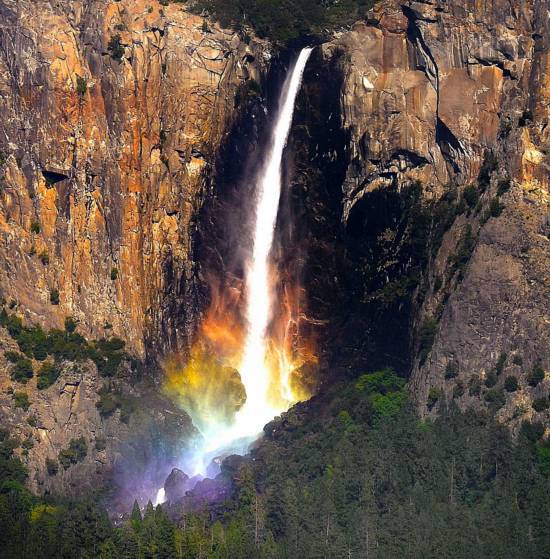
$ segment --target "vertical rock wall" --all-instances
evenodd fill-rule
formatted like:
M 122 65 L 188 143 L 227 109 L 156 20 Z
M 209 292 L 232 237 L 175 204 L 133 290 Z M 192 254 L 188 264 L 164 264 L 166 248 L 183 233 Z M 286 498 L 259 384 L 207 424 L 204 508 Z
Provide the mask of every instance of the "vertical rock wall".
M 217 151 L 237 113 L 235 100 L 242 85 L 257 74 L 270 57 L 266 45 L 242 39 L 184 11 L 181 4 L 162 5 L 153 0 L 32 2 L 7 0 L 1 3 L 0 68 L 0 148 L 3 179 L 0 200 L 0 283 L 5 300 L 16 300 L 28 320 L 50 326 L 59 325 L 68 314 L 81 321 L 81 332 L 97 338 L 110 333 L 126 338 L 132 350 L 142 353 L 147 342 L 161 351 L 185 341 L 195 314 L 192 302 L 193 265 L 190 230 L 203 197 L 203 182 L 214 162 Z M 59 291 L 59 305 L 49 302 L 52 290 Z
M 363 367 L 379 366 L 385 361 L 412 373 L 412 392 L 422 410 L 454 396 L 461 405 L 483 402 L 491 383 L 484 384 L 502 354 L 507 356 L 495 388 L 502 393 L 505 376 L 517 376 L 521 390 L 504 394 L 506 403 L 499 412 L 506 421 L 536 415 L 529 403 L 548 396 L 549 378 L 534 388 L 526 380 L 537 363 L 550 370 L 550 247 L 548 234 L 550 162 L 550 106 L 548 101 L 549 27 L 549 2 L 439 2 L 383 1 L 370 13 L 370 18 L 321 46 L 319 68 L 335 64 L 344 81 L 340 93 L 340 126 L 349 138 L 341 147 L 339 159 L 349 158 L 340 193 L 333 191 L 329 198 L 337 200 L 344 233 L 331 240 L 329 235 L 319 238 L 341 254 L 340 263 L 329 267 L 334 278 L 333 292 L 346 309 L 333 333 L 346 332 L 344 339 L 369 359 L 356 361 Z M 324 160 L 337 153 L 334 147 L 321 154 L 314 151 L 324 144 L 318 140 L 309 144 L 309 155 Z M 429 247 L 415 270 L 415 241 L 422 239 Z M 421 185 L 420 199 L 415 201 L 409 193 L 415 184 Z M 483 387 L 480 394 L 468 390 L 477 377 Z M 397 316 L 408 324 L 402 330 L 390 317 Z M 314 93 L 304 111 L 316 109 Z M 411 361 L 395 359 L 404 348 Z M 383 332 L 382 340 L 369 349 L 369 342 Z M 468 189 L 475 188 L 474 198 L 466 204 Z M 355 291 L 355 301 L 349 301 L 350 289 Z M 337 304 L 330 311 L 339 317 Z M 309 82 L 315 85 L 319 72 Z

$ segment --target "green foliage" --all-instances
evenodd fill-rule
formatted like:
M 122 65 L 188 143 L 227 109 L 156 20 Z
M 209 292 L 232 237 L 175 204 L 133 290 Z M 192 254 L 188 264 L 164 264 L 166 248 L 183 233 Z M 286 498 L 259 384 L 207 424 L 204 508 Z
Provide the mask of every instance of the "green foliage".
M 16 483 L 24 483 L 27 477 L 27 473 L 26 470 L 19 460 L 14 457 L 13 450 L 18 446 L 18 442 L 14 439 L 9 437 L 8 431 L 0 429 L 0 489 L 7 480 L 8 481 Z M 0 495 L 2 491 L 0 490 Z
M 430 353 L 438 330 L 439 324 L 435 318 L 429 317 L 422 324 L 419 331 L 419 358 L 420 364 L 423 364 L 426 360 Z
M 14 364 L 20 359 L 24 357 L 23 356 L 22 354 L 18 352 L 10 350 L 7 350 L 4 355 L 6 359 L 10 362 Z
M 386 369 L 372 373 L 366 374 L 359 377 L 355 384 L 356 390 L 367 395 L 372 408 L 374 421 L 378 421 L 395 416 L 405 404 L 407 400 L 407 396 L 405 388 L 405 380 L 399 377 L 391 367 Z M 349 416 L 349 412 L 345 412 Z
M 510 180 L 511 179 L 504 179 L 500 181 L 499 182 L 497 188 L 497 196 L 501 196 L 505 194 L 511 188 L 512 184 Z
M 488 416 L 461 412 L 451 406 L 431 422 L 420 422 L 407 405 L 379 421 L 371 406 L 377 397 L 406 391 L 402 381 L 390 369 L 361 376 L 354 384 L 344 383 L 330 387 L 309 402 L 299 405 L 270 424 L 252 456 L 233 467 L 225 462 L 221 471 L 231 488 L 225 502 L 187 511 L 176 526 L 159 507 L 147 506 L 143 514 L 136 502 L 128 519 L 112 527 L 105 512 L 88 499 L 62 506 L 34 498 L 24 489 L 25 471 L 12 454 L 15 443 L 0 431 L 0 548 L 9 559 L 27 559 L 30 555 L 44 559 L 128 558 L 281 559 L 324 557 L 440 557 L 442 553 L 450 559 L 487 559 L 546 558 L 550 543 L 547 521 L 550 514 L 550 452 L 542 423 L 524 423 L 515 442 L 508 431 Z
M 66 317 L 64 322 L 65 330 L 68 334 L 70 334 L 74 333 L 77 327 L 78 323 L 76 320 L 71 317 Z
M 110 417 L 117 409 L 120 410 L 120 417 L 121 421 L 126 423 L 129 421 L 131 414 L 136 410 L 136 404 L 134 398 L 124 395 L 120 390 L 114 390 L 108 385 L 104 385 L 98 393 L 101 399 L 96 404 L 100 414 L 103 417 Z
M 41 227 L 39 222 L 37 221 L 32 221 L 31 224 L 30 229 L 31 233 L 39 234 L 41 230 Z
M 498 378 L 497 377 L 496 373 L 494 371 L 490 371 L 487 375 L 485 379 L 485 385 L 490 388 L 495 386 L 497 383 Z
M 46 388 L 48 379 L 55 383 L 57 371 L 59 371 L 59 363 L 64 360 L 74 361 L 93 360 L 102 376 L 111 377 L 115 375 L 121 363 L 129 357 L 124 351 L 125 341 L 115 337 L 89 342 L 82 336 L 75 331 L 77 324 L 75 320 L 69 317 L 65 321 L 65 330 L 52 329 L 47 333 L 38 326 L 24 327 L 20 317 L 8 313 L 3 307 L 0 313 L 0 326 L 7 328 L 10 336 L 16 340 L 20 349 L 26 356 L 40 360 L 44 360 L 49 356 L 53 356 L 55 363 L 55 369 L 48 369 L 42 383 L 47 383 L 39 387 Z M 17 375 L 24 383 L 27 378 L 28 367 L 24 375 Z M 15 358 L 15 352 L 10 352 L 10 358 Z
M 547 397 L 543 398 L 535 399 L 532 404 L 533 409 L 537 412 L 541 412 L 546 410 L 550 407 L 550 403 L 548 398 Z
M 10 376 L 14 381 L 26 384 L 29 379 L 32 378 L 34 373 L 32 363 L 29 359 L 21 356 L 14 364 L 11 370 Z
M 500 376 L 502 373 L 508 357 L 507 353 L 501 353 L 494 368 L 494 371 L 497 376 Z
M 497 388 L 493 388 L 486 391 L 484 395 L 484 400 L 488 403 L 491 410 L 495 411 L 501 408 L 506 402 L 506 398 L 502 390 Z
M 218 533 L 236 538 L 240 543 L 232 554 L 220 547 L 221 557 L 438 557 L 445 548 L 445 556 L 455 559 L 471 556 L 480 559 L 528 557 L 543 557 L 550 540 L 546 525 L 546 516 L 550 508 L 547 498 L 548 480 L 544 477 L 538 456 L 541 443 L 536 444 L 521 437 L 515 444 L 506 429 L 484 416 L 451 409 L 433 422 L 420 424 L 406 407 L 385 422 L 364 422 L 364 401 L 354 399 L 344 386 L 333 391 L 270 424 L 264 440 L 255 451 L 251 464 L 253 485 L 242 502 L 236 498 L 225 504 L 222 524 L 216 524 L 215 508 L 203 516 L 187 516 L 182 548 L 192 555 L 190 532 L 204 545 L 218 541 Z M 354 420 L 354 429 L 343 431 L 331 419 L 331 409 L 343 406 Z M 235 491 L 241 495 L 247 484 L 237 481 Z M 259 543 L 254 547 L 254 526 L 259 527 Z M 536 526 L 535 533 L 521 531 L 528 526 Z M 260 502 L 260 507 L 254 508 L 255 496 Z M 379 383 L 367 383 L 373 388 Z
M 405 386 L 405 380 L 397 375 L 392 368 L 387 368 L 377 372 L 367 374 L 360 376 L 356 382 L 356 389 L 369 395 L 375 393 L 385 394 L 393 392 L 397 392 L 403 390 Z
M 515 376 L 511 375 L 512 376 L 507 376 L 504 383 L 504 387 L 506 391 L 510 392 L 514 392 L 518 389 L 519 385 L 517 378 Z
M 495 197 L 491 199 L 489 211 L 490 211 L 490 215 L 495 218 L 500 216 L 502 213 L 505 207 L 504 205 L 500 203 L 498 197 Z
M 192 5 L 196 13 L 208 12 L 224 26 L 240 29 L 246 26 L 251 26 L 260 37 L 268 37 L 276 41 L 284 42 L 301 36 L 314 34 L 325 35 L 328 29 L 352 23 L 365 16 L 367 11 L 373 4 L 372 0 L 341 0 L 337 1 L 315 0 L 241 0 L 237 2 L 229 2 L 225 0 L 196 0 Z
M 56 288 L 52 288 L 50 292 L 50 303 L 53 305 L 59 305 L 60 301 L 60 297 L 59 290 Z
M 446 366 L 445 373 L 445 379 L 449 380 L 450 379 L 455 378 L 458 376 L 459 370 L 459 366 L 457 362 L 455 361 L 449 361 Z
M 476 185 L 475 184 L 471 184 L 464 189 L 463 194 L 463 198 L 467 204 L 470 208 L 474 208 L 477 204 L 479 200 L 480 195 Z
M 431 410 L 440 399 L 443 395 L 443 392 L 439 389 L 435 387 L 432 387 L 429 391 L 427 401 L 427 407 Z
M 480 395 L 481 391 L 481 386 L 482 386 L 480 377 L 478 375 L 474 375 L 470 378 L 469 383 L 469 395 L 472 396 L 476 396 Z
M 119 62 L 121 62 L 125 52 L 124 46 L 122 45 L 121 38 L 120 34 L 114 34 L 110 39 L 107 46 L 107 49 L 110 54 L 111 58 Z
M 46 458 L 46 466 L 47 472 L 49 476 L 53 476 L 57 474 L 59 470 L 59 463 L 55 460 L 50 458 Z
M 49 387 L 53 385 L 58 378 L 60 374 L 60 370 L 58 365 L 54 362 L 46 361 L 42 365 L 38 372 L 37 377 L 37 388 L 41 390 Z
M 73 438 L 69 443 L 69 447 L 60 451 L 58 456 L 59 462 L 65 470 L 71 466 L 83 460 L 87 455 L 88 450 L 86 440 L 82 437 L 77 439 Z
M 545 376 L 545 372 L 540 363 L 534 364 L 534 366 L 528 377 L 528 383 L 534 387 L 544 380 Z
M 544 445 L 539 443 L 536 448 L 537 448 L 537 452 L 538 464 L 541 472 L 546 476 L 550 476 L 550 446 Z
M 353 428 L 354 424 L 352 419 L 351 416 L 347 410 L 343 410 L 338 414 L 338 418 L 346 430 L 349 429 Z
M 111 280 L 114 281 L 118 279 L 118 270 L 116 267 L 112 267 L 111 269 L 110 276 Z
M 453 398 L 460 398 L 464 395 L 465 391 L 465 386 L 463 381 L 462 380 L 458 380 L 455 385 L 453 389 Z
M 394 392 L 386 394 L 373 394 L 372 401 L 373 408 L 378 418 L 388 418 L 397 415 L 407 400 L 407 394 L 403 391 L 398 392 Z
M 523 359 L 521 355 L 517 354 L 514 354 L 512 358 L 512 363 L 515 365 L 522 366 L 523 364 Z
M 87 82 L 86 78 L 79 76 L 77 76 L 76 81 L 76 91 L 78 96 L 82 98 L 83 97 L 84 97 L 87 91 Z
M 459 278 L 462 278 L 467 265 L 470 259 L 474 249 L 476 240 L 473 234 L 472 228 L 470 224 L 467 224 L 463 234 L 457 246 L 457 251 L 453 255 L 449 257 L 449 260 L 452 265 L 452 271 L 459 271 Z
M 16 408 L 20 408 L 27 411 L 31 404 L 27 393 L 22 391 L 14 391 L 13 396 L 14 401 L 14 405 Z

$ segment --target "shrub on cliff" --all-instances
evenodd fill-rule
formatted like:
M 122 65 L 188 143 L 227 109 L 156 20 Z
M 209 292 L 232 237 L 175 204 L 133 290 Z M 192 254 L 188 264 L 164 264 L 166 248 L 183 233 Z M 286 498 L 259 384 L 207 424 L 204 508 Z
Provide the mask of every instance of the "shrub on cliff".
M 29 379 L 33 377 L 33 372 L 34 374 L 32 363 L 30 360 L 24 357 L 20 357 L 15 363 L 11 371 L 11 377 L 14 381 L 26 384 Z
M 544 398 L 535 399 L 532 404 L 533 409 L 537 412 L 541 412 L 546 410 L 550 407 L 550 403 L 548 397 Z
M 120 410 L 120 420 L 126 424 L 129 420 L 136 407 L 134 399 L 125 395 L 120 390 L 114 390 L 108 385 L 104 385 L 98 393 L 100 400 L 95 404 L 100 414 L 103 418 L 111 416 L 117 409 Z
M 509 376 L 505 379 L 504 386 L 505 390 L 509 392 L 515 392 L 518 388 L 519 386 L 517 378 L 514 376 Z
M 52 362 L 48 361 L 48 362 L 43 363 L 37 374 L 37 386 L 39 390 L 45 389 L 53 385 L 59 376 L 60 372 L 58 365 Z
M 443 396 L 443 392 L 439 389 L 435 387 L 432 387 L 429 391 L 427 401 L 427 406 L 430 411 L 435 405 L 442 397 Z
M 65 330 L 53 329 L 46 332 L 39 326 L 24 327 L 20 317 L 8 313 L 4 307 L 0 312 L 0 326 L 6 327 L 11 337 L 17 341 L 20 349 L 27 357 L 39 360 L 45 360 L 49 355 L 54 357 L 56 363 L 65 360 L 74 361 L 93 360 L 102 376 L 111 377 L 116 374 L 121 363 L 128 359 L 128 355 L 124 352 L 125 342 L 119 338 L 115 337 L 89 342 L 76 331 L 77 322 L 69 316 L 65 321 Z M 13 352 L 7 352 L 6 357 L 17 361 L 21 356 Z M 17 373 L 17 381 L 25 382 L 24 378 L 31 378 L 23 374 Z M 52 371 L 47 371 L 49 379 Z
M 494 197 L 493 199 L 492 197 L 490 204 L 490 209 L 489 209 L 491 217 L 499 217 L 502 213 L 504 209 L 504 205 L 500 203 L 498 197 Z
M 15 391 L 13 394 L 14 404 L 16 408 L 20 408 L 26 411 L 30 406 L 30 401 L 27 393 L 20 391 Z
M 86 78 L 79 76 L 77 76 L 76 81 L 76 91 L 79 97 L 83 97 L 86 93 L 87 89 L 87 82 Z
M 419 361 L 421 365 L 425 362 L 431 351 L 437 332 L 439 325 L 438 321 L 432 317 L 428 317 L 422 324 L 419 331 Z
M 122 46 L 121 38 L 120 34 L 116 34 L 111 37 L 108 43 L 107 49 L 110 54 L 111 58 L 119 62 L 122 61 L 124 54 L 125 50 L 123 44 Z
M 467 224 L 461 237 L 457 245 L 457 248 L 455 253 L 449 257 L 449 263 L 453 265 L 451 268 L 452 272 L 458 271 L 459 275 L 459 280 L 461 280 L 464 275 L 465 270 L 474 250 L 476 241 L 471 224 Z
M 60 301 L 60 296 L 59 291 L 57 288 L 53 288 L 50 292 L 50 301 L 52 305 L 59 305 Z
M 528 383 L 534 387 L 544 380 L 545 376 L 545 372 L 540 363 L 536 363 L 528 377 Z
M 480 195 L 478 190 L 475 184 L 471 184 L 465 188 L 463 193 L 463 197 L 468 206 L 471 208 L 475 207 L 479 200 Z
M 60 462 L 64 469 L 68 469 L 72 465 L 78 463 L 86 457 L 88 449 L 84 437 L 77 438 L 72 438 L 69 444 L 69 447 L 61 451 L 60 452 L 58 457 Z

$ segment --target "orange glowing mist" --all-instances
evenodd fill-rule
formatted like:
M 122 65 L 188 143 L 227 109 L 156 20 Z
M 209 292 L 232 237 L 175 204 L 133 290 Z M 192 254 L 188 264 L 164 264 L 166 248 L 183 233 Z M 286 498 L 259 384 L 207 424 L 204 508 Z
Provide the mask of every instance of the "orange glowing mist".
M 242 315 L 243 298 L 241 285 L 234 278 L 232 284 L 222 289 L 217 282 L 211 281 L 211 303 L 200 326 L 196 340 L 187 356 L 174 355 L 164 363 L 165 377 L 164 391 L 190 414 L 197 427 L 204 433 L 223 425 L 230 425 L 236 413 L 246 400 L 246 393 L 238 372 L 238 367 L 241 361 L 245 334 Z M 266 367 L 269 372 L 269 398 L 271 406 L 280 412 L 285 411 L 290 405 L 309 398 L 315 390 L 317 358 L 315 352 L 315 341 L 311 332 L 305 334 L 302 327 L 308 323 L 300 308 L 303 291 L 300 286 L 286 283 L 275 296 L 278 303 L 270 328 L 266 358 Z M 270 274 L 270 283 L 274 285 L 281 282 L 273 267 Z

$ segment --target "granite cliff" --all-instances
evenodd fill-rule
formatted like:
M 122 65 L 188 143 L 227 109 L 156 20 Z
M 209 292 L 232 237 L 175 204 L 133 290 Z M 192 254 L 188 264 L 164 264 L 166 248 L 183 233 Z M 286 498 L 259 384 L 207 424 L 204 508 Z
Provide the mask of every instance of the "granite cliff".
M 497 408 L 500 419 L 515 424 L 526 418 L 547 419 L 548 379 L 537 381 L 536 376 L 550 367 L 549 286 L 550 268 L 548 227 L 550 159 L 548 84 L 549 47 L 547 2 L 485 2 L 382 2 L 367 19 L 319 47 L 307 78 L 299 128 L 295 134 L 296 166 L 302 171 L 294 186 L 300 194 L 295 204 L 309 225 L 309 288 L 313 316 L 333 322 L 325 341 L 329 351 L 328 361 L 341 364 L 343 355 L 353 369 L 392 364 L 411 377 L 412 394 L 422 411 L 436 410 L 445 397 L 466 407 L 472 404 Z M 512 380 L 503 391 L 507 376 L 518 380 L 517 390 Z M 538 411 L 530 406 L 539 399 Z M 318 306 L 320 300 L 334 302 Z
M 278 239 L 280 246 L 295 249 L 307 298 L 306 316 L 316 329 L 324 380 L 390 365 L 411 378 L 412 395 L 422 413 L 436 413 L 444 400 L 494 409 L 499 418 L 515 427 L 523 418 L 548 420 L 550 352 L 550 194 L 550 42 L 549 2 L 419 2 L 391 0 L 379 3 L 366 20 L 335 33 L 316 47 L 305 74 L 286 162 L 295 175 L 284 206 L 296 218 L 292 235 Z M 261 141 L 265 102 L 292 53 L 269 42 L 220 28 L 215 22 L 193 15 L 179 4 L 143 0 L 34 2 L 0 1 L 0 104 L 1 108 L 0 287 L 5 302 L 28 323 L 59 328 L 68 315 L 79 321 L 79 332 L 90 338 L 120 336 L 133 356 L 152 358 L 188 346 L 204 301 L 204 275 L 213 252 L 222 269 L 230 236 L 216 217 L 228 209 L 223 196 L 236 198 L 231 182 L 244 168 L 248 153 Z M 31 406 L 26 413 L 14 408 L 11 394 L 2 397 L 2 415 L 21 438 L 35 441 L 27 453 L 36 490 L 63 490 L 63 478 L 112 470 L 119 447 L 130 434 L 119 410 L 106 419 L 95 408 L 104 383 L 93 364 L 66 365 L 57 382 L 42 393 L 29 384 Z M 82 435 L 91 449 L 96 439 L 116 441 L 60 474 L 48 477 L 45 463 Z M 115 388 L 128 396 L 150 398 L 151 415 L 161 423 L 175 411 L 154 395 L 154 387 L 123 373 Z M 13 389 L 8 361 L 2 359 L 2 390 Z M 196 239 L 215 248 L 207 257 L 196 252 Z M 18 348 L 4 330 L 1 341 L 4 352 Z M 191 431 L 184 416 L 178 429 Z

